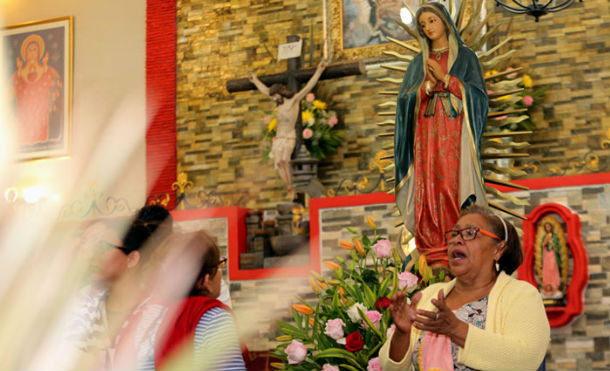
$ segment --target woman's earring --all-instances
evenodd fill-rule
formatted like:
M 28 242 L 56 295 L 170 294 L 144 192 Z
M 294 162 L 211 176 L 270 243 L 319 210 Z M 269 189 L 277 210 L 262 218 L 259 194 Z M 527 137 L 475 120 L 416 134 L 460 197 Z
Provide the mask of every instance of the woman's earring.
M 495 266 L 496 272 L 499 272 L 500 270 L 500 266 L 498 261 L 495 261 Z

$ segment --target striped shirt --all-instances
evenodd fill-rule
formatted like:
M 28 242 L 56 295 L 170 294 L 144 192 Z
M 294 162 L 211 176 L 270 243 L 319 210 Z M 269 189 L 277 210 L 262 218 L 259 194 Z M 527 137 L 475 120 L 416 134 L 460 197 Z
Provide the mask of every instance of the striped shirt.
M 218 370 L 229 371 L 246 371 L 245 365 L 242 355 L 237 333 L 232 316 L 229 312 L 219 307 L 215 307 L 207 311 L 200 319 L 196 327 L 194 337 L 194 352 L 195 362 L 198 370 L 214 371 Z M 143 346 L 148 349 L 138 349 L 138 356 L 146 354 L 146 360 L 140 358 L 138 365 L 138 370 L 149 371 L 155 370 L 154 365 L 154 351 L 150 350 L 151 345 L 155 342 L 146 342 Z M 157 324 L 155 331 L 159 328 Z

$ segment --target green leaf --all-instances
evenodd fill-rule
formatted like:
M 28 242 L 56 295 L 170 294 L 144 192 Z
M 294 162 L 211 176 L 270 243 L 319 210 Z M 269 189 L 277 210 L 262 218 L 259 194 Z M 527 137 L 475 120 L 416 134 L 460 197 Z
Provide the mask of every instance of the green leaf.
M 370 247 L 372 244 L 370 240 L 367 236 L 363 236 L 362 239 L 362 241 L 365 247 Z
M 370 287 L 372 288 L 376 288 L 379 284 L 378 279 L 379 281 L 378 273 L 375 271 L 370 269 L 367 269 L 363 270 L 361 275 L 362 279 L 362 281 Z
M 338 311 L 339 311 L 339 296 L 337 291 L 336 290 L 333 296 L 332 301 L 331 307 L 332 305 L 333 310 Z
M 287 322 L 283 321 L 277 321 L 278 327 L 279 325 L 279 330 L 285 334 L 290 335 L 296 338 L 304 339 L 308 339 L 309 338 L 307 333 L 305 330 L 299 329 L 291 324 Z
M 386 294 L 385 293 L 389 285 L 392 275 L 388 275 L 383 281 L 380 286 L 378 291 L 377 292 L 377 296 L 379 297 L 386 296 Z
M 365 305 L 369 308 L 375 307 L 374 306 L 376 299 L 374 294 L 370 287 L 365 283 L 363 286 Z
M 357 236 L 358 233 L 355 229 L 351 227 L 347 227 L 347 230 L 353 234 L 356 234 Z
M 348 295 L 360 302 L 364 301 L 363 300 L 362 296 L 359 290 L 356 290 L 353 286 L 342 279 L 341 281 L 341 285 L 346 291 Z
M 339 266 L 339 268 L 333 270 L 334 273 L 336 278 L 340 280 L 343 278 L 343 267 Z
M 367 358 L 370 359 L 375 353 L 383 344 L 385 341 L 385 339 L 381 339 L 383 340 L 379 342 L 368 352 L 368 354 Z
M 398 274 L 396 268 L 393 272 L 392 277 L 393 288 L 392 289 L 389 296 L 392 297 L 398 290 Z
M 330 348 L 322 351 L 315 355 L 313 359 L 328 358 L 338 358 L 347 360 L 351 364 L 356 366 L 358 369 L 362 369 L 360 364 L 356 358 L 354 354 L 346 350 L 338 348 Z
M 345 369 L 352 371 L 356 371 L 365 370 L 362 368 L 356 368 L 350 365 L 346 364 L 340 364 L 339 367 Z

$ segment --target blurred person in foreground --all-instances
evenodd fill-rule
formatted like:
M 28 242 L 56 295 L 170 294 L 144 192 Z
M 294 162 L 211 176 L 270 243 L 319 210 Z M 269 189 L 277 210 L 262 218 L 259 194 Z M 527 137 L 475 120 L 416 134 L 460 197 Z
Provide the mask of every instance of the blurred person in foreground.
M 537 370 L 542 363 L 550 340 L 550 328 L 542 301 L 537 289 L 527 282 L 516 280 L 510 276 L 522 262 L 523 258 L 520 241 L 514 226 L 486 208 L 474 206 L 462 211 L 456 226 L 445 234 L 448 249 L 450 270 L 455 277 L 452 281 L 431 285 L 413 297 L 411 303 L 407 303 L 404 293 L 397 293 L 392 299 L 390 310 L 396 329 L 380 350 L 380 364 L 385 371 L 414 369 L 419 370 Z
M 101 237 L 98 245 L 105 245 L 105 250 L 99 262 L 92 262 L 99 266 L 92 283 L 81 289 L 75 301 L 68 338 L 83 354 L 82 367 L 110 368 L 113 356 L 113 344 L 117 333 L 126 319 L 146 295 L 147 283 L 142 274 L 142 267 L 154 249 L 172 230 L 172 218 L 168 211 L 160 206 L 146 206 L 139 210 L 122 240 L 106 223 L 100 222 L 93 224 L 105 230 L 97 232 Z
M 221 290 L 221 269 L 226 265 L 226 258 L 221 258 L 217 245 L 209 235 L 202 231 L 183 233 L 173 233 L 158 250 L 163 256 L 161 269 L 157 281 L 162 283 L 156 287 L 156 296 L 158 300 L 173 301 L 157 324 L 153 324 L 154 352 L 148 352 L 138 349 L 136 353 L 148 353 L 151 357 L 143 364 L 138 364 L 137 369 L 154 370 L 175 368 L 194 370 L 245 370 L 245 365 L 236 328 L 231 309 L 217 299 Z

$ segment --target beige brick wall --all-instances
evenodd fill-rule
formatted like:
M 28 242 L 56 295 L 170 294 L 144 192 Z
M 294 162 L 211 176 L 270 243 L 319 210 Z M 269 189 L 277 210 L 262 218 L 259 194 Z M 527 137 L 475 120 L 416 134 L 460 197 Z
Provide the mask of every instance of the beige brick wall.
M 490 13 L 490 23 L 507 22 L 498 35 L 501 39 L 511 35 L 510 48 L 518 50 L 510 62 L 516 67 L 521 67 L 533 77 L 534 87 L 551 86 L 546 93 L 543 106 L 534 116 L 540 131 L 526 139 L 533 143 L 530 152 L 534 157 L 523 162 L 537 167 L 527 167 L 528 177 L 605 172 L 610 171 L 610 151 L 602 146 L 602 140 L 610 140 L 610 109 L 608 93 L 610 86 L 610 14 L 607 1 L 595 0 L 576 3 L 571 8 L 540 18 L 538 24 L 524 15 L 513 15 L 497 7 L 489 0 L 486 8 Z M 508 33 L 508 22 L 513 22 Z

